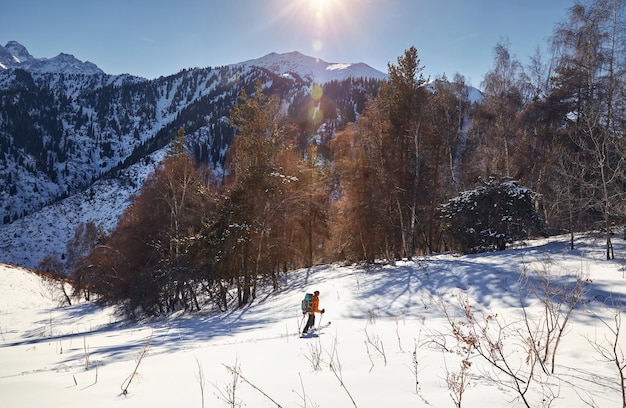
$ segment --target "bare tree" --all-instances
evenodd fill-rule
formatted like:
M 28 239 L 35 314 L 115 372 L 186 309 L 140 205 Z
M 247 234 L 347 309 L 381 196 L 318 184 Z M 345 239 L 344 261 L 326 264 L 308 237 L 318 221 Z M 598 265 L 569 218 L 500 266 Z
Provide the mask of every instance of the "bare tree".
M 50 284 L 55 289 L 60 289 L 65 301 L 68 305 L 72 304 L 70 296 L 68 293 L 66 285 L 68 283 L 68 279 L 63 270 L 63 265 L 60 259 L 55 255 L 46 255 L 40 263 L 38 264 L 37 269 L 40 273 L 44 274 L 44 280 Z
M 596 316 L 608 332 L 602 339 L 594 338 L 592 339 L 588 338 L 588 341 L 593 348 L 601 357 L 605 361 L 614 365 L 619 382 L 622 400 L 622 407 L 626 408 L 626 351 L 623 347 L 623 334 L 621 331 L 623 304 L 611 304 L 612 322 L 597 315 Z
M 520 302 L 524 317 L 524 322 L 529 340 L 528 344 L 537 357 L 545 373 L 554 375 L 558 348 L 565 334 L 567 326 L 573 313 L 584 301 L 584 297 L 587 291 L 589 280 L 580 274 L 575 275 L 573 283 L 562 276 L 554 276 L 548 268 L 548 264 L 544 262 L 542 270 L 537 270 L 534 274 L 523 273 L 525 281 L 522 286 L 527 292 L 534 294 L 543 306 L 543 312 L 538 318 L 529 315 L 524 303 L 525 295 L 520 291 Z M 548 361 L 550 362 L 550 369 L 545 368 Z
M 339 198 L 334 201 L 333 214 L 333 245 L 337 250 L 337 257 L 352 261 L 365 260 L 372 263 L 378 256 L 394 261 L 399 250 L 396 231 L 391 225 L 397 214 L 393 183 L 388 183 L 386 179 L 384 135 L 388 132 L 389 125 L 377 101 L 369 101 L 359 121 L 338 133 L 331 145 L 334 159 L 334 175 L 339 183 Z
M 623 205 L 626 192 L 621 181 L 626 174 L 626 163 L 623 153 L 625 149 L 623 109 L 624 89 L 624 41 L 620 40 L 624 20 L 622 0 L 598 0 L 587 5 L 577 4 L 571 8 L 568 20 L 557 27 L 552 41 L 556 59 L 553 95 L 557 95 L 554 101 L 566 107 L 562 120 L 564 132 L 573 144 L 571 152 L 583 159 L 586 164 L 578 181 L 586 187 L 583 191 L 593 199 L 593 211 L 597 213 L 606 235 L 606 257 L 611 260 L 614 256 L 611 238 L 613 226 L 626 218 L 626 209 Z
M 67 243 L 67 256 L 66 263 L 67 269 L 71 271 L 80 259 L 84 257 L 96 246 L 103 236 L 104 234 L 101 227 L 97 227 L 92 221 L 85 223 L 79 223 L 76 227 L 74 235 Z
M 441 300 L 440 307 L 449 324 L 450 330 L 450 335 L 434 339 L 435 343 L 447 351 L 461 354 L 466 362 L 461 364 L 461 376 L 468 376 L 470 366 L 468 362 L 477 357 L 484 361 L 492 371 L 485 373 L 491 380 L 514 391 L 526 407 L 534 406 L 528 394 L 533 384 L 541 384 L 540 377 L 536 369 L 539 363 L 539 358 L 532 350 L 529 339 L 525 336 L 520 336 L 518 330 L 519 322 L 513 322 L 507 323 L 502 317 L 495 313 L 481 313 L 474 310 L 467 296 L 459 294 L 458 299 L 458 306 L 462 316 L 456 317 Z M 464 388 L 460 388 L 468 377 L 459 377 L 456 373 L 454 377 L 448 376 L 448 380 L 452 382 L 451 387 L 455 404 L 460 404 Z M 543 391 L 544 398 L 549 399 L 553 398 L 549 389 Z M 456 344 L 452 346 L 447 345 L 445 339 L 451 337 Z
M 510 53 L 508 43 L 502 40 L 494 48 L 494 67 L 486 74 L 482 83 L 485 93 L 483 102 L 479 105 L 475 119 L 476 134 L 480 139 L 483 166 L 481 176 L 485 178 L 495 175 L 506 177 L 516 177 L 512 157 L 517 139 L 518 127 L 516 123 L 517 114 L 521 111 L 525 101 L 524 87 L 528 82 L 523 70 L 522 64 Z

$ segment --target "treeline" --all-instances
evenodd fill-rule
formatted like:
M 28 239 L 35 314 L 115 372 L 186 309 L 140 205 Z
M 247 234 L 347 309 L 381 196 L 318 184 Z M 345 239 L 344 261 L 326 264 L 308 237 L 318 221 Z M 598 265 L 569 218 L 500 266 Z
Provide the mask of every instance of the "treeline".
M 257 87 L 250 97 L 244 90 L 228 121 L 237 134 L 228 154 L 226 177 L 217 180 L 205 166 L 199 166 L 186 151 L 182 128 L 170 153 L 122 217 L 116 230 L 96 241 L 86 256 L 71 264 L 78 289 L 151 315 L 180 309 L 199 309 L 207 297 L 224 310 L 230 302 L 231 288 L 235 288 L 239 307 L 253 300 L 257 286 L 268 284 L 278 290 L 278 273 L 326 262 L 394 260 L 445 250 L 464 252 L 504 248 L 508 242 L 538 234 L 600 229 L 606 232 L 606 256 L 612 259 L 611 235 L 624 223 L 626 83 L 626 58 L 623 1 L 599 0 L 586 6 L 576 5 L 569 10 L 568 18 L 556 27 L 552 41 L 554 57 L 546 63 L 538 52 L 526 67 L 513 57 L 504 43 L 496 45 L 494 65 L 483 81 L 484 96 L 471 102 L 464 78 L 458 75 L 451 81 L 444 77 L 431 81 L 424 78 L 417 51 L 413 46 L 389 66 L 389 77 L 356 120 L 323 143 L 313 137 L 303 142 L 303 127 L 284 113 L 282 101 Z M 315 108 L 308 117 L 314 122 Z

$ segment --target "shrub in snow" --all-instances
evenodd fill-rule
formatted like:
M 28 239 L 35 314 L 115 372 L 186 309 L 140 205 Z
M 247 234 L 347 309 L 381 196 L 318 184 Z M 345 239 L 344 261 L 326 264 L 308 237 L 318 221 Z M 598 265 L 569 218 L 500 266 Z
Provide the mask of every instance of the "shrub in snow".
M 508 181 L 500 182 L 492 177 L 487 183 L 472 190 L 463 192 L 438 208 L 443 221 L 444 233 L 447 244 L 454 250 L 464 253 L 473 253 L 505 249 L 507 243 L 539 234 L 543 234 L 543 221 L 535 210 L 535 205 L 538 195 L 528 188 L 519 186 L 516 181 Z

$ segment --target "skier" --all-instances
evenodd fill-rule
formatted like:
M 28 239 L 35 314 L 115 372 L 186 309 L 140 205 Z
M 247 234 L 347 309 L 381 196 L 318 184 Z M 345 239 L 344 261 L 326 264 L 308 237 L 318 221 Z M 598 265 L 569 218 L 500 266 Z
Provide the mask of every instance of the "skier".
M 326 310 L 324 309 L 319 310 L 319 291 L 316 290 L 313 295 L 312 310 L 308 312 L 309 314 L 308 319 L 303 331 L 303 335 L 307 333 L 309 329 L 313 328 L 315 324 L 315 313 L 319 313 L 323 314 Z

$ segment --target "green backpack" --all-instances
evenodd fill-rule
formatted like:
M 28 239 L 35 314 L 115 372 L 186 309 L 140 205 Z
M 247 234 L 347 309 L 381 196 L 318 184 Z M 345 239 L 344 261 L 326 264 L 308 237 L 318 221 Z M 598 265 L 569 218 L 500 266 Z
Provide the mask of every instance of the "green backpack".
M 313 294 L 309 293 L 307 293 L 301 303 L 302 312 L 305 313 L 309 312 L 313 312 L 312 301 L 313 303 Z

